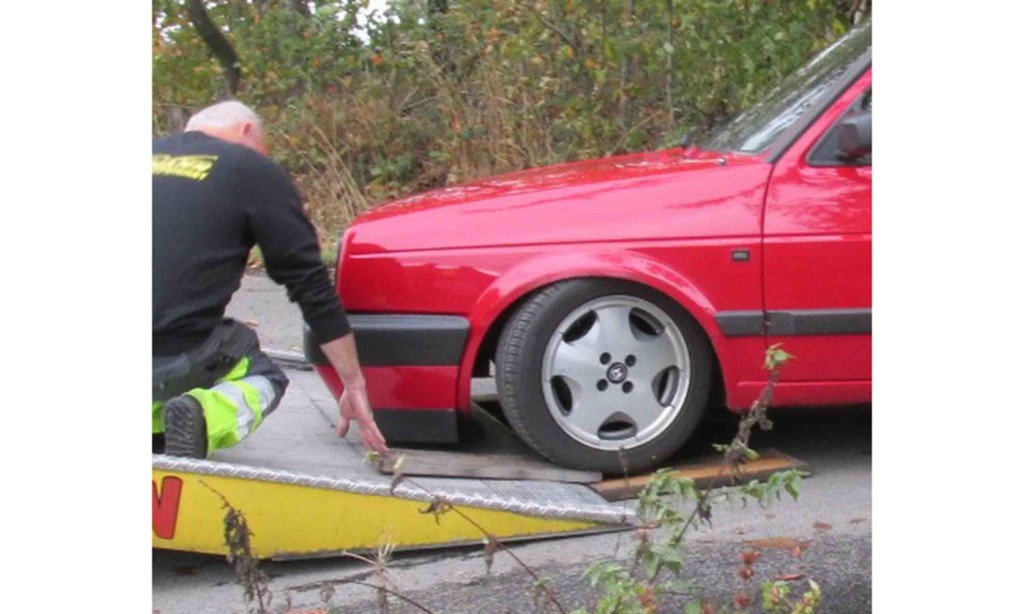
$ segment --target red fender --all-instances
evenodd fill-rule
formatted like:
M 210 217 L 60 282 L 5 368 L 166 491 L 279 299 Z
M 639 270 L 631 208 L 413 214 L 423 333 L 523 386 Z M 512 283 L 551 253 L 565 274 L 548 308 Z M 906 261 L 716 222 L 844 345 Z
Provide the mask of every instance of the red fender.
M 727 359 L 735 354 L 719 330 L 714 319 L 715 307 L 701 291 L 683 275 L 656 259 L 634 251 L 618 251 L 597 250 L 570 253 L 546 254 L 521 262 L 497 277 L 482 294 L 469 315 L 471 330 L 459 372 L 457 404 L 460 410 L 468 410 L 470 402 L 470 390 L 473 367 L 484 338 L 501 315 L 519 299 L 543 287 L 562 280 L 585 277 L 597 277 L 626 280 L 642 284 L 659 291 L 674 300 L 693 316 L 708 337 L 719 360 L 728 391 L 732 383 L 740 381 L 740 370 L 732 368 L 734 361 Z M 763 352 L 764 343 L 762 338 L 753 338 L 755 351 Z M 728 343 L 735 344 L 735 338 Z

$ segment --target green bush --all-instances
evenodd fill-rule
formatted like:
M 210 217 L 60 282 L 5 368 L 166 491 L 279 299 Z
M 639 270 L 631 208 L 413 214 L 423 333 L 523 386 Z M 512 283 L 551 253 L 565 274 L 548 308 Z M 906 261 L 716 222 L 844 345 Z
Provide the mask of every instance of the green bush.
M 394 0 L 385 13 L 369 15 L 360 29 L 358 15 L 365 2 L 316 0 L 313 11 L 304 2 L 265 0 L 257 2 L 205 2 L 209 15 L 231 41 L 239 57 L 242 81 L 236 95 L 267 117 L 273 155 L 296 175 L 316 224 L 330 240 L 351 217 L 372 204 L 428 188 L 533 166 L 673 146 L 684 133 L 700 134 L 757 99 L 768 87 L 846 31 L 853 18 L 849 1 L 691 0 L 447 0 Z M 221 68 L 190 24 L 183 0 L 155 0 L 153 32 L 153 133 L 168 133 L 186 113 L 228 96 Z

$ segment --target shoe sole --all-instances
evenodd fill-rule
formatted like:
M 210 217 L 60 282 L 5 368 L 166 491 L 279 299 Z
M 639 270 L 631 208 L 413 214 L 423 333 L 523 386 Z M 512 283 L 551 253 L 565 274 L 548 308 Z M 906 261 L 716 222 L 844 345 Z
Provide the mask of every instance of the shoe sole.
M 206 426 L 201 407 L 198 402 L 187 398 L 171 400 L 165 407 L 165 455 L 202 459 L 206 459 Z

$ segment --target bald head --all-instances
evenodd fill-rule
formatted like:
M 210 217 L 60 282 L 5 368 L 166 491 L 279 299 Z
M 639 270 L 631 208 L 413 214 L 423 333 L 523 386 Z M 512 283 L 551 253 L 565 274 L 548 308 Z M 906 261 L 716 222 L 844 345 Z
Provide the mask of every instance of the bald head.
M 243 145 L 265 154 L 267 153 L 262 128 L 262 122 L 258 115 L 249 107 L 237 101 L 226 101 L 212 105 L 201 110 L 192 116 L 185 127 L 185 131 L 198 131 L 225 140 Z

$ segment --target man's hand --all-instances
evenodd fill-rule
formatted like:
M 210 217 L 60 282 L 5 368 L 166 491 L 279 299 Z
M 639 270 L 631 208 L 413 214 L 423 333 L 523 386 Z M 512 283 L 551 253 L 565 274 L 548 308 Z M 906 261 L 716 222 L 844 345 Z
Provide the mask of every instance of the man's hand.
M 340 438 L 347 434 L 352 419 L 358 424 L 364 445 L 368 448 L 382 454 L 389 452 L 384 438 L 374 420 L 366 389 L 366 383 L 359 364 L 354 335 L 350 334 L 321 345 L 323 352 L 337 372 L 345 389 L 339 399 L 340 417 L 337 433 Z
M 343 437 L 347 434 L 351 420 L 355 420 L 358 425 L 363 442 L 366 447 L 382 454 L 388 454 L 388 450 L 385 439 L 375 423 L 365 388 L 352 388 L 346 387 L 339 399 L 340 417 L 337 433 L 339 437 Z

